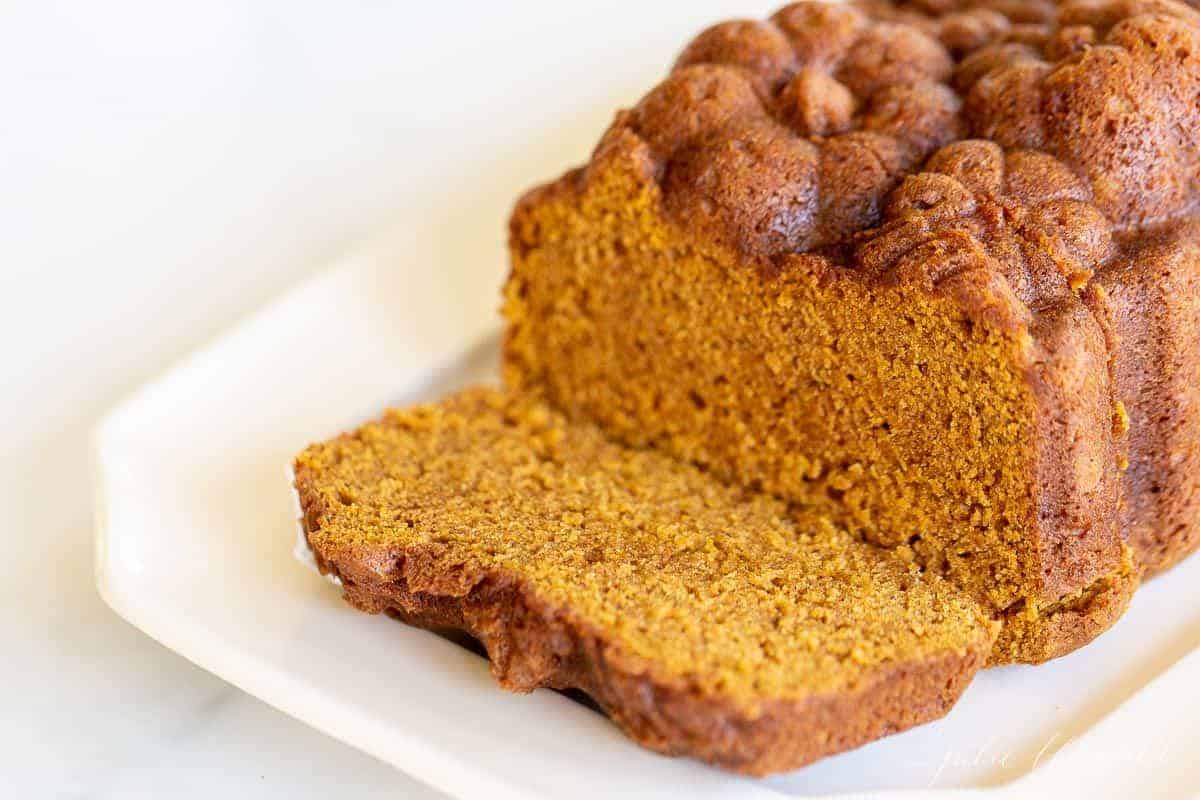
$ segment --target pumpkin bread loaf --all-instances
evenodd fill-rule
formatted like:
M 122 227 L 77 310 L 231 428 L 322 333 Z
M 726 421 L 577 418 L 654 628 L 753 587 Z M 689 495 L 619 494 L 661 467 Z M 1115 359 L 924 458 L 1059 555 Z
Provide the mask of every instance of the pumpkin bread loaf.
M 694 756 L 728 769 L 756 775 L 789 769 L 944 714 L 986 660 L 998 628 L 970 597 L 936 575 L 922 574 L 911 561 L 863 542 L 825 518 L 726 484 L 666 454 L 620 447 L 588 423 L 568 423 L 561 414 L 526 398 L 478 388 L 434 404 L 396 412 L 301 454 L 294 465 L 307 539 L 323 571 L 339 576 L 348 601 L 369 612 L 391 612 L 416 626 L 466 630 L 486 647 L 495 677 L 507 688 L 526 692 L 541 686 L 583 689 L 637 742 L 664 753 Z
M 512 271 L 506 290 L 505 380 L 632 446 L 649 446 L 703 467 L 723 481 L 767 492 L 946 578 L 980 601 L 1004 626 L 991 660 L 1038 662 L 1082 646 L 1119 617 L 1142 572 L 1164 569 L 1197 547 L 1200 361 L 1194 338 L 1200 256 L 1195 241 L 1200 180 L 1200 15 L 1172 0 L 1073 0 L 1057 3 L 928 2 L 793 3 L 766 21 L 723 22 L 686 46 L 670 75 L 631 110 L 620 112 L 586 166 L 524 196 L 510 220 Z
M 511 273 L 505 291 L 504 393 L 480 388 L 385 418 L 302 453 L 294 464 L 306 538 L 323 572 L 338 576 L 351 604 L 429 628 L 466 630 L 484 645 L 498 681 L 510 689 L 581 688 L 640 744 L 754 775 L 788 769 L 942 715 L 985 663 L 1043 662 L 1087 643 L 1119 617 L 1142 576 L 1167 568 L 1200 545 L 1200 104 L 1200 14 L 1174 0 L 862 0 L 852 3 L 795 2 L 768 19 L 713 26 L 686 46 L 668 78 L 612 124 L 587 165 L 525 195 L 510 220 Z

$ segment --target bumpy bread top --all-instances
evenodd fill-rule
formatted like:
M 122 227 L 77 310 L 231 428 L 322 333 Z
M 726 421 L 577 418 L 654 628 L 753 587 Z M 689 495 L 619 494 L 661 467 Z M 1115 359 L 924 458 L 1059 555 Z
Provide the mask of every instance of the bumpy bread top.
M 698 35 L 682 52 L 670 76 L 630 111 L 622 113 L 597 150 L 595 164 L 609 151 L 636 141 L 669 214 L 680 223 L 758 260 L 856 245 L 860 266 L 882 272 L 915 264 L 914 249 L 931 238 L 974 250 L 998 262 L 1020 301 L 1033 308 L 1079 290 L 1112 250 L 1112 235 L 1163 224 L 1194 212 L 1200 199 L 1200 13 L 1175 0 L 1068 0 L 1058 3 L 1005 0 L 863 0 L 850 6 L 800 1 L 764 20 L 720 23 Z
M 719 24 L 702 33 L 684 49 L 671 76 L 617 122 L 617 130 L 631 130 L 648 143 L 668 208 L 679 218 L 704 227 L 728 243 L 759 255 L 812 250 L 841 242 L 877 221 L 885 195 L 936 148 L 963 136 L 959 98 L 948 85 L 955 63 L 943 45 L 914 26 L 878 20 L 853 7 L 808 1 L 786 7 L 768 21 L 736 21 Z
M 1114 255 L 1112 227 L 1092 202 L 1092 188 L 1062 162 L 1037 150 L 1019 150 L 1007 152 L 993 142 L 966 139 L 941 149 L 930 158 L 921 173 L 909 177 L 891 194 L 880 230 L 862 241 L 856 251 L 860 266 L 905 282 L 918 281 L 934 286 L 975 268 L 999 272 L 1021 305 L 1032 310 L 1063 301 L 1088 283 L 1096 267 Z
M 1128 228 L 1164 222 L 1193 210 L 1200 195 L 1200 102 L 1200 14 L 1181 4 L 1164 0 L 1124 0 L 1104 3 L 1075 0 L 1062 4 L 1057 27 L 1039 43 L 990 45 L 973 54 L 960 68 L 958 86 L 966 95 L 966 115 L 973 132 L 1008 148 L 1035 148 L 1047 151 L 1090 180 L 1099 209 L 1119 227 Z
M 1056 7 L 1052 0 L 904 0 L 858 0 L 857 5 L 878 18 L 913 25 L 939 40 L 953 55 L 960 56 L 997 40 L 1019 40 L 1043 35 L 1046 29 L 1055 19 Z

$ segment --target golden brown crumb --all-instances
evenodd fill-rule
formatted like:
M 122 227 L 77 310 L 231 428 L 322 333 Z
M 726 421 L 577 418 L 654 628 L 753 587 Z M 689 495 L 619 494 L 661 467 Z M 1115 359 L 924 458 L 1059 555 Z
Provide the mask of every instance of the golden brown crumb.
M 503 569 L 519 575 L 549 604 L 567 608 L 619 638 L 623 647 L 674 676 L 696 681 L 704 690 L 728 694 L 751 706 L 764 696 L 794 699 L 855 684 L 873 667 L 943 650 L 958 650 L 985 629 L 979 609 L 940 580 L 922 581 L 916 568 L 858 541 L 826 518 L 810 512 L 794 519 L 783 502 L 725 486 L 697 469 L 663 455 L 610 444 L 592 425 L 571 425 L 544 405 L 483 389 L 458 394 L 438 404 L 393 412 L 347 436 L 308 449 L 297 459 L 297 470 L 321 498 L 324 514 L 310 541 L 318 552 L 347 547 L 428 548 L 443 569 Z
M 326 569 L 340 574 L 349 599 L 369 611 L 390 610 L 417 624 L 466 628 L 485 643 L 500 681 L 525 691 L 539 685 L 576 686 L 591 692 L 636 738 L 657 749 L 698 755 L 742 771 L 759 772 L 790 767 L 943 713 L 989 651 L 997 628 L 971 599 L 937 577 L 921 576 L 914 565 L 860 541 L 818 513 L 793 511 L 777 500 L 724 485 L 700 470 L 658 453 L 616 446 L 589 424 L 568 424 L 562 415 L 535 401 L 478 388 L 409 411 L 394 411 L 348 435 L 308 448 L 295 462 L 310 546 Z M 632 675 L 640 689 L 623 691 L 613 688 Z M 733 738 L 711 726 L 747 728 Z

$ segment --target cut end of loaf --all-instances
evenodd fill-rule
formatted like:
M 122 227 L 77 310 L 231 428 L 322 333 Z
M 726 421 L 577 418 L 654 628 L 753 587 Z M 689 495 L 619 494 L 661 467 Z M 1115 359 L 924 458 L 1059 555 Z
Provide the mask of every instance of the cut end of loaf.
M 1123 577 L 1126 542 L 1141 572 L 1165 569 L 1200 545 L 1200 508 L 1191 466 L 1198 438 L 1194 284 L 1199 260 L 1188 241 L 1200 202 L 1200 148 L 1187 136 L 1200 54 L 1200 16 L 1185 3 L 1161 0 L 1014 3 L 1003 0 L 864 1 L 850 4 L 793 3 L 766 20 L 713 25 L 685 47 L 670 76 L 614 121 L 585 167 L 524 197 L 510 222 L 513 270 L 506 293 L 506 379 L 631 444 L 658 447 L 730 481 L 828 512 L 864 538 L 893 548 L 976 594 L 1008 628 L 994 659 L 1039 662 L 1082 646 L 1114 620 L 1138 582 Z
M 542 396 L 575 418 L 593 420 L 626 445 L 655 448 L 704 467 L 727 482 L 758 489 L 803 507 L 817 508 L 863 539 L 890 548 L 931 573 L 947 576 L 986 604 L 999 620 L 1015 608 L 1045 608 L 1116 569 L 1121 557 L 1114 502 L 1119 474 L 1104 330 L 1058 272 L 1053 277 L 1001 263 L 990 253 L 983 230 L 999 201 L 971 192 L 965 162 L 978 167 L 1004 155 L 981 143 L 948 148 L 941 161 L 949 173 L 900 190 L 891 223 L 859 243 L 857 256 L 802 254 L 776 260 L 768 272 L 717 240 L 693 235 L 672 222 L 637 141 L 625 140 L 588 170 L 531 195 L 519 205 L 512 222 L 513 268 L 506 291 L 505 378 L 513 389 Z M 1026 632 L 1004 650 L 1004 657 L 1037 663 L 1088 641 Z

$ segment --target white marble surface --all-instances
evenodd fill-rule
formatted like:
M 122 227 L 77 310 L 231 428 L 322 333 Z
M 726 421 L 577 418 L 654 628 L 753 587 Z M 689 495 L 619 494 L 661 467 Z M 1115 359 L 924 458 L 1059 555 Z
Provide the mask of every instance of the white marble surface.
M 517 189 L 583 156 L 614 108 L 658 73 L 689 30 L 732 9 L 757 13 L 770 5 L 692 0 L 673 31 L 624 31 L 602 42 L 586 37 L 590 14 L 626 15 L 637 2 L 370 3 L 240 2 L 45 2 L 0 7 L 0 444 L 0 502 L 4 558 L 0 583 L 0 795 L 26 797 L 221 797 L 434 797 L 409 778 L 276 712 L 155 644 L 107 610 L 93 588 L 87 433 L 102 413 L 147 379 L 387 222 L 432 189 L 463 191 L 466 212 L 495 215 L 499 259 L 505 209 Z M 422 148 L 438 145 L 439 110 L 446 103 L 476 109 L 475 175 L 468 183 L 445 187 Z M 579 107 L 535 113 L 539 81 L 577 79 L 612 88 L 610 96 L 581 95 Z M 503 61 L 504 48 L 537 44 L 555 69 L 523 74 Z M 644 47 L 664 56 L 630 65 L 613 55 Z

